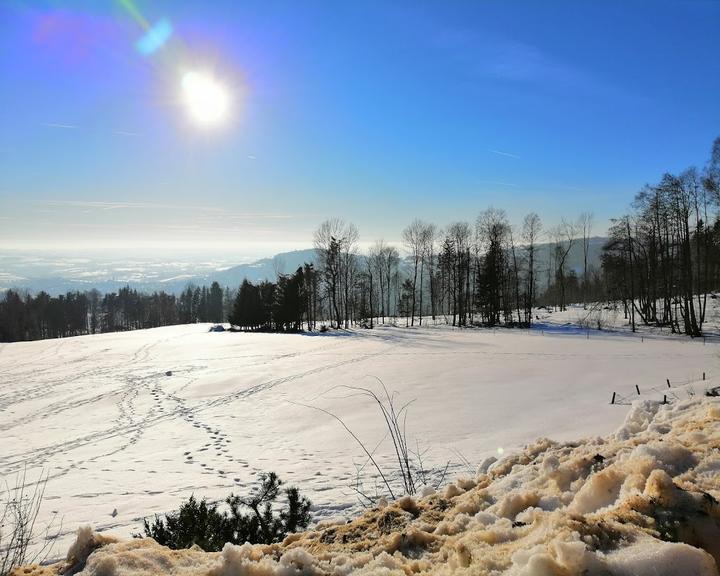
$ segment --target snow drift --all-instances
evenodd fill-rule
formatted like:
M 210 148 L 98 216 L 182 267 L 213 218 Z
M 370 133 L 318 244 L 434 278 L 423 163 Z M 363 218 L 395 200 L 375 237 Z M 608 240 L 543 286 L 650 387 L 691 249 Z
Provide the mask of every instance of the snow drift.
M 482 467 L 476 477 L 459 480 L 436 493 L 417 499 L 406 497 L 371 510 L 347 524 L 327 526 L 291 536 L 280 545 L 226 545 L 221 553 L 205 553 L 198 549 L 172 551 L 147 538 L 122 542 L 82 529 L 65 562 L 47 567 L 24 567 L 15 573 L 37 575 L 79 573 L 84 575 L 205 574 L 209 576 L 331 574 L 455 574 L 558 575 L 718 575 L 720 547 L 720 400 L 706 398 L 681 402 L 668 406 L 649 401 L 635 403 L 621 428 L 612 436 L 562 444 L 541 438 L 522 452 Z

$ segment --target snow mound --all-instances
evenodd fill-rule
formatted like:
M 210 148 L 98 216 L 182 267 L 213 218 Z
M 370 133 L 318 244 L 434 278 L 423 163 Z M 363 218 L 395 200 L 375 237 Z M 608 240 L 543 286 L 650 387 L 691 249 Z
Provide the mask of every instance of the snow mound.
M 252 575 L 257 576 L 332 575 L 482 574 L 516 576 L 567 576 L 575 574 L 627 576 L 672 576 L 676 575 L 717 576 L 720 552 L 720 400 L 705 398 L 665 405 L 642 402 L 632 407 L 624 424 L 613 436 L 562 444 L 543 438 L 520 453 L 480 467 L 477 477 L 461 479 L 438 492 L 419 498 L 405 497 L 369 511 L 347 524 L 329 523 L 275 545 L 226 545 L 221 553 L 204 553 L 197 549 L 171 551 L 148 539 L 125 542 L 100 541 L 89 529 L 81 532 L 64 565 L 24 568 L 16 574 L 58 574 L 70 568 L 86 576 L 136 576 L 148 574 L 205 574 L 209 576 Z

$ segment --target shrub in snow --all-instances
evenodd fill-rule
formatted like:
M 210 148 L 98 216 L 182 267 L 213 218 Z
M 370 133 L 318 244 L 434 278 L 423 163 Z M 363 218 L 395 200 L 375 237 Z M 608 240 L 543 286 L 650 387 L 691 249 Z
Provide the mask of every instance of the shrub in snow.
M 144 535 L 151 537 L 160 544 L 173 549 L 182 549 L 196 545 L 207 551 L 216 551 L 221 549 L 225 542 L 231 535 L 228 516 L 218 511 L 216 504 L 209 504 L 204 500 L 198 501 L 192 495 L 187 502 L 182 503 L 178 511 L 161 517 L 156 515 L 152 523 L 144 520 Z
M 182 549 L 196 545 L 206 551 L 221 551 L 225 543 L 242 544 L 246 542 L 270 544 L 282 541 L 288 534 L 307 527 L 310 521 L 310 501 L 300 495 L 298 489 L 293 487 L 282 489 L 283 483 L 275 473 L 261 474 L 261 485 L 246 498 L 231 494 L 226 500 L 230 512 L 219 510 L 217 504 L 208 504 L 205 500 L 197 501 L 193 495 L 182 504 L 177 512 L 155 517 L 153 522 L 144 521 L 144 533 L 162 545 L 175 549 Z M 276 502 L 282 491 L 285 497 L 285 505 L 279 508 Z
M 282 541 L 288 534 L 307 527 L 310 521 L 310 511 L 311 503 L 307 498 L 301 497 L 297 488 L 291 487 L 284 490 L 287 501 L 285 506 L 276 514 L 273 508 L 281 489 L 282 483 L 275 473 L 261 476 L 261 486 L 248 498 L 241 498 L 232 494 L 226 501 L 230 507 L 234 533 L 231 541 L 269 544 Z

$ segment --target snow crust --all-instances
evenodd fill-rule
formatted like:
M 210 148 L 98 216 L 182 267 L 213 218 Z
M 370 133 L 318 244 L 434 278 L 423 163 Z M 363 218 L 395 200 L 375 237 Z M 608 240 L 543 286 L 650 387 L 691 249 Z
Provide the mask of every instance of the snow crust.
M 261 471 L 274 471 L 313 500 L 314 521 L 339 524 L 363 511 L 349 485 L 363 456 L 337 422 L 306 406 L 314 405 L 337 413 L 371 447 L 381 441 L 386 431 L 373 404 L 337 391 L 337 384 L 370 386 L 378 376 L 405 401 L 412 400 L 407 430 L 426 452 L 425 465 L 443 467 L 451 459 L 448 478 L 506 474 L 507 458 L 540 436 L 559 441 L 608 434 L 622 424 L 616 440 L 628 441 L 649 426 L 661 437 L 669 425 L 657 403 L 667 393 L 666 378 L 671 380 L 674 407 L 693 390 L 698 394 L 719 375 L 717 345 L 684 339 L 648 339 L 612 334 L 509 330 L 459 330 L 444 325 L 410 329 L 390 327 L 316 335 L 209 333 L 209 325 L 191 325 L 27 343 L 0 344 L 0 485 L 11 484 L 26 467 L 28 478 L 50 475 L 37 525 L 62 520 L 63 532 L 54 552 L 56 557 L 70 546 L 79 527 L 91 521 L 97 532 L 125 538 L 141 530 L 142 518 L 169 511 L 193 494 L 219 500 L 231 493 L 248 491 Z M 499 494 L 493 514 L 505 519 L 526 502 L 544 511 L 569 503 L 569 487 L 556 494 L 513 496 L 503 503 Z M 557 453 L 542 464 L 561 486 L 571 486 L 573 477 Z M 707 458 L 695 465 L 696 482 L 712 486 L 720 468 L 720 460 Z M 670 475 L 688 464 L 681 454 L 667 456 L 656 451 L 634 459 L 660 460 Z M 506 494 L 527 484 L 531 471 L 519 470 L 505 479 Z M 467 485 L 454 483 L 439 490 L 435 497 L 453 499 L 473 489 Z M 574 505 L 583 510 L 608 506 L 603 499 L 583 494 Z M 601 480 L 620 496 L 636 486 L 609 476 Z M 609 404 L 613 394 L 650 401 L 636 406 Z M 391 446 L 381 445 L 376 454 L 383 464 L 390 463 Z M 695 444 L 707 443 L 707 432 L 699 428 L 692 432 Z M 461 520 L 442 529 L 459 531 Z M 670 467 L 668 457 L 677 459 L 676 468 Z
M 644 402 L 636 404 L 619 430 L 608 437 L 561 443 L 540 439 L 517 454 L 502 458 L 491 471 L 459 480 L 442 492 L 418 499 L 406 497 L 369 511 L 347 524 L 328 526 L 288 537 L 284 543 L 275 545 L 226 545 L 222 552 L 206 554 L 196 549 L 172 552 L 149 539 L 120 542 L 98 541 L 79 575 L 94 576 L 162 574 L 253 575 L 257 576 L 338 575 L 478 574 L 517 576 L 674 576 L 678 575 L 717 576 L 720 557 L 720 477 L 705 475 L 708 464 L 716 465 L 720 448 L 720 400 L 705 397 L 653 408 Z M 67 564 L 26 569 L 22 574 L 55 574 L 76 561 L 73 550 L 86 549 L 92 534 L 87 528 L 78 534 L 78 542 L 71 550 Z M 702 431 L 704 442 L 697 443 L 697 432 Z M 627 438 L 628 425 L 636 431 Z

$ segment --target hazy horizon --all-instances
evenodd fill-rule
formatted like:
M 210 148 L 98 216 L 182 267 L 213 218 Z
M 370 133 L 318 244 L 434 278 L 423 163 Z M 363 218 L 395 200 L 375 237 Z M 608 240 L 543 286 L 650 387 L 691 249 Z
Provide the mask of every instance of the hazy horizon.
M 40 2 L 11 1 L 0 6 L 0 75 L 6 88 L 0 96 L 0 249 L 50 249 L 70 254 L 88 250 L 175 254 L 252 258 L 311 244 L 313 231 L 324 219 L 337 216 L 358 225 L 363 243 L 382 238 L 395 242 L 408 221 L 417 216 L 442 226 L 459 219 L 472 221 L 487 206 L 503 208 L 515 224 L 534 209 L 548 227 L 587 211 L 595 213 L 595 232 L 603 234 L 611 218 L 621 215 L 643 184 L 705 161 L 717 131 L 719 75 L 713 40 L 720 4 L 707 2 L 605 3 L 598 5 L 516 3 L 449 4 L 381 3 L 311 5 L 219 2 L 212 3 L 74 2 Z M 675 89 L 671 78 L 682 79 L 682 89 Z

